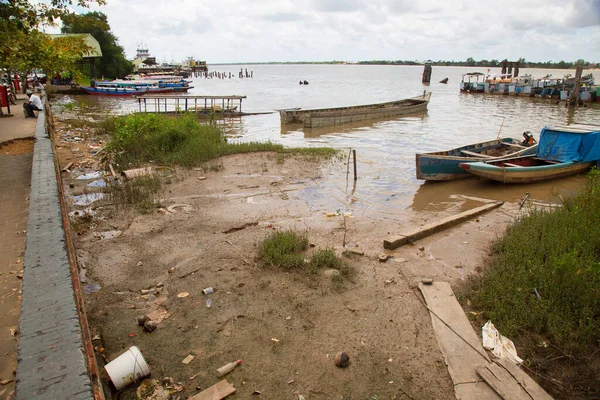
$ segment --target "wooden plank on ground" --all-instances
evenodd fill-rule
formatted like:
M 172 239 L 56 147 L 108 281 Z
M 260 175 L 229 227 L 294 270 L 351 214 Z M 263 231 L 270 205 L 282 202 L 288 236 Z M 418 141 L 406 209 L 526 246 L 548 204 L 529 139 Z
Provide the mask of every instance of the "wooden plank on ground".
M 504 369 L 496 364 L 491 363 L 484 367 L 477 367 L 476 371 L 488 384 L 499 395 L 505 400 L 532 400 L 532 399 L 513 377 Z
M 506 359 L 497 359 L 493 361 L 498 365 L 506 370 L 521 386 L 534 400 L 553 400 L 552 396 L 551 396 L 524 371 L 518 366 Z
M 223 380 L 195 395 L 190 398 L 190 400 L 219 400 L 223 399 L 236 392 L 236 389 L 230 383 L 225 380 Z
M 455 387 L 455 394 L 458 399 L 501 399 L 494 390 L 482 381 L 474 369 L 488 365 L 490 361 L 482 346 L 481 341 L 476 334 L 457 300 L 449 284 L 445 282 L 434 282 L 428 286 L 420 283 L 419 287 L 424 297 L 431 314 L 432 323 L 439 347 L 443 355 Z
M 439 221 L 425 225 L 407 233 L 404 233 L 398 236 L 392 237 L 383 241 L 384 249 L 393 250 L 408 243 L 431 235 L 444 229 L 446 229 L 456 225 L 468 219 L 501 206 L 505 202 L 494 202 L 448 217 L 447 217 Z

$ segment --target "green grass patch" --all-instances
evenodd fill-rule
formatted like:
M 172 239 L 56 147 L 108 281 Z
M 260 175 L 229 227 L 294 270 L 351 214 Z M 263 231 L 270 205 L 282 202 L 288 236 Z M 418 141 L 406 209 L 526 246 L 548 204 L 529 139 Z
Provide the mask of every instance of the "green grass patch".
M 150 162 L 161 165 L 176 165 L 186 167 L 196 166 L 208 161 L 225 155 L 256 152 L 269 152 L 303 154 L 309 154 L 315 156 L 331 156 L 336 154 L 336 150 L 329 148 L 311 148 L 295 149 L 285 148 L 281 145 L 268 142 L 228 143 L 220 128 L 213 124 L 202 124 L 192 115 L 182 115 L 174 118 L 161 115 L 137 113 L 122 117 L 111 119 L 101 128 L 112 135 L 112 139 L 107 148 L 121 169 L 125 169 L 145 164 Z
M 483 271 L 482 276 L 474 279 L 467 295 L 472 301 L 474 309 L 482 312 L 485 319 L 491 319 L 505 336 L 526 338 L 540 335 L 568 352 L 581 353 L 587 346 L 597 344 L 600 339 L 600 172 L 594 168 L 589 174 L 586 186 L 580 195 L 565 201 L 563 207 L 552 211 L 533 210 L 530 214 L 517 220 L 508 230 L 506 235 L 494 244 L 493 253 L 489 267 Z
M 340 273 L 340 277 L 347 277 L 351 275 L 352 270 L 350 266 L 339 257 L 335 253 L 333 249 L 323 249 L 317 250 L 311 255 L 307 254 L 308 244 L 308 239 L 306 234 L 300 234 L 292 230 L 275 232 L 264 239 L 259 248 L 259 257 L 266 265 L 277 266 L 287 269 L 301 269 L 311 274 L 316 274 L 323 269 L 337 269 Z

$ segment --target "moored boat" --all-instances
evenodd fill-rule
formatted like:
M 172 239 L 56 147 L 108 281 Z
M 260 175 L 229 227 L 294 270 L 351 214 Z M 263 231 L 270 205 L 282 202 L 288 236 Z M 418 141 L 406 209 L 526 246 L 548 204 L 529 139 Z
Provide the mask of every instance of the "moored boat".
M 472 174 L 484 178 L 506 183 L 528 183 L 558 178 L 586 171 L 594 165 L 600 158 L 600 127 L 585 125 L 563 127 L 545 127 L 540 134 L 540 142 L 535 155 L 524 156 L 499 160 L 465 163 L 461 163 L 460 167 Z
M 296 122 L 303 123 L 305 127 L 310 128 L 334 125 L 338 125 L 351 122 L 392 117 L 422 112 L 426 112 L 431 93 L 424 92 L 423 95 L 407 99 L 382 103 L 342 107 L 318 109 L 310 109 L 304 110 L 299 108 L 279 110 L 282 124 L 292 123 Z
M 471 177 L 470 173 L 459 167 L 459 163 L 471 162 L 483 160 L 493 160 L 505 157 L 511 157 L 536 153 L 537 145 L 527 147 L 522 145 L 520 141 L 512 138 L 499 138 L 499 139 L 482 142 L 463 146 L 446 151 L 442 151 L 416 154 L 416 173 L 417 179 L 432 181 L 448 181 L 462 179 Z
M 90 87 L 82 86 L 82 89 L 88 93 L 94 95 L 119 96 L 131 96 L 145 94 L 145 93 L 152 94 L 165 93 L 173 90 L 167 87 L 160 88 L 157 82 L 149 81 L 137 81 L 116 80 L 112 81 L 103 81 L 92 83 Z

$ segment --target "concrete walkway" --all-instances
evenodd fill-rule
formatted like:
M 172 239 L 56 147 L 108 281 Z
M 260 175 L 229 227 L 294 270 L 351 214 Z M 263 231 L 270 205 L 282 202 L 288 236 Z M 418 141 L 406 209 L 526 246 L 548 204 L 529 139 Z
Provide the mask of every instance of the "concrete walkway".
M 17 344 L 21 297 L 21 283 L 25 245 L 29 203 L 33 143 L 18 143 L 18 146 L 6 145 L 0 147 L 0 217 L 0 382 L 12 381 L 4 385 L 0 384 L 0 399 L 13 399 L 15 387 L 14 374 L 17 364 Z M 36 119 L 25 119 L 22 110 L 22 104 L 26 97 L 20 94 L 21 98 L 16 106 L 10 107 L 14 116 L 0 118 L 0 143 L 16 139 L 34 136 Z
M 23 112 L 23 103 L 28 100 L 27 96 L 23 94 L 19 94 L 16 106 L 11 104 L 11 112 L 12 116 L 6 116 L 0 119 L 0 143 L 10 140 L 29 137 L 34 137 L 36 119 L 26 119 Z M 6 106 L 2 108 L 2 109 L 5 116 L 7 111 Z

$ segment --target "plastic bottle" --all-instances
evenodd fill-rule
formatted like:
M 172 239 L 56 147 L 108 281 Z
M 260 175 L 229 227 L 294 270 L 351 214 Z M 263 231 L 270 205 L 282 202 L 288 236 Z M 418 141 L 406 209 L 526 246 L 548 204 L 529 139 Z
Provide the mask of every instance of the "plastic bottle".
M 229 363 L 217 369 L 217 370 L 219 377 L 221 377 L 232 371 L 234 368 L 242 363 L 242 360 L 237 360 L 237 361 Z

